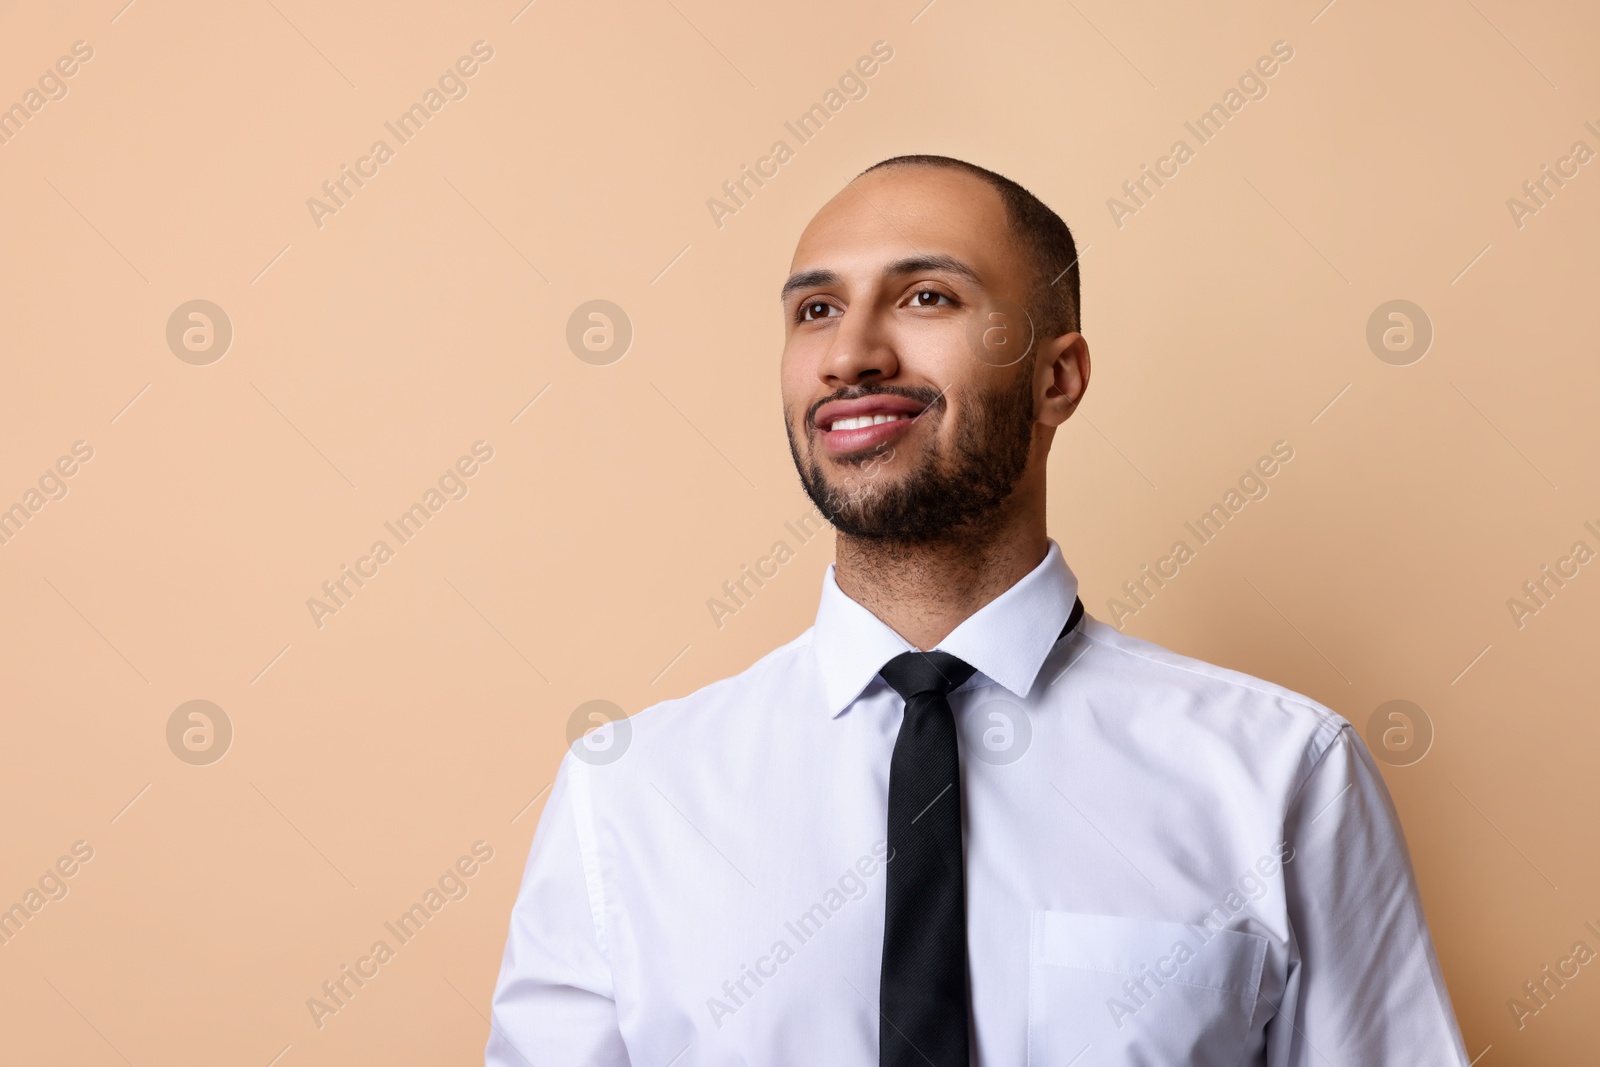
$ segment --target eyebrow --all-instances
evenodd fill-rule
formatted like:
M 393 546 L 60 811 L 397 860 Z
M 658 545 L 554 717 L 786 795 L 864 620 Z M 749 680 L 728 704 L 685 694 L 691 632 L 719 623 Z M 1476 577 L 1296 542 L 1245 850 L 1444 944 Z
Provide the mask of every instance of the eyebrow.
M 955 274 L 975 285 L 982 286 L 982 280 L 974 269 L 963 261 L 952 256 L 941 254 L 928 254 L 903 258 L 890 264 L 883 273 L 890 278 L 933 271 Z M 838 285 L 841 281 L 841 276 L 834 271 L 824 268 L 800 272 L 791 276 L 783 285 L 780 298 L 786 301 L 794 291 L 816 287 Z

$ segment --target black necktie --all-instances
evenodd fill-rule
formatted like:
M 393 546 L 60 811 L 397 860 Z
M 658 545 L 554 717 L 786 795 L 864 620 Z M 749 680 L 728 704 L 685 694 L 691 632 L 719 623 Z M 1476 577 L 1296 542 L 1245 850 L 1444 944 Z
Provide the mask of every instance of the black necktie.
M 891 761 L 888 808 L 886 911 L 880 991 L 880 1066 L 885 1067 L 952 1067 L 968 1065 L 968 976 L 960 776 L 956 724 L 946 695 L 969 678 L 975 668 L 952 655 L 938 650 L 907 652 L 892 658 L 879 673 L 907 702 Z
M 955 720 L 947 695 L 968 679 L 976 669 L 950 653 L 911 651 L 892 658 L 879 675 L 907 701 L 891 760 L 888 811 L 885 923 L 880 988 L 880 1067 L 966 1067 L 969 1063 L 969 992 L 959 753 Z M 1083 607 L 1077 601 L 1062 631 L 1062 638 L 1082 619 Z

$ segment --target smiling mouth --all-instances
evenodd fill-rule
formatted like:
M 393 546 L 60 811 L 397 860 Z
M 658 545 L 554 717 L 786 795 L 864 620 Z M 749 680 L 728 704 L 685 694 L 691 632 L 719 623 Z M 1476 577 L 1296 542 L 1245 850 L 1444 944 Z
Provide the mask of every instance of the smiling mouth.
M 866 456 L 881 455 L 896 442 L 912 432 L 917 422 L 931 407 L 911 398 L 885 397 L 845 402 L 844 410 L 835 414 L 823 410 L 813 424 L 824 453 L 841 462 L 856 463 Z
M 895 392 L 873 392 L 858 397 L 834 399 L 819 406 L 810 417 L 811 427 L 826 434 L 849 433 L 887 424 L 913 421 L 937 403 L 942 393 L 930 396 L 907 390 L 907 393 Z M 899 426 L 898 431 L 909 427 Z
M 852 430 L 889 422 L 913 419 L 917 416 L 906 413 L 894 413 L 890 414 L 878 414 L 855 417 L 847 417 L 834 420 L 823 428 L 829 431 Z

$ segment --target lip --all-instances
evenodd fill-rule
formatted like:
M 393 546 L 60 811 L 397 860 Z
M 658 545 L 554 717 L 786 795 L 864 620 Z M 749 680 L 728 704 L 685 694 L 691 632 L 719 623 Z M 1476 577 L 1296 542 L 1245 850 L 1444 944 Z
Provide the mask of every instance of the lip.
M 914 400 L 892 394 L 875 394 L 853 400 L 831 402 L 823 405 L 815 414 L 814 423 L 818 429 L 828 432 L 827 426 L 839 419 L 881 414 L 904 414 L 914 416 L 921 413 L 926 406 Z
M 853 400 L 830 402 L 818 410 L 814 422 L 826 451 L 835 456 L 843 456 L 873 448 L 897 439 L 909 431 L 926 406 L 917 401 L 890 394 L 877 394 Z M 877 415 L 905 415 L 900 419 L 853 429 L 831 430 L 825 428 L 839 419 Z

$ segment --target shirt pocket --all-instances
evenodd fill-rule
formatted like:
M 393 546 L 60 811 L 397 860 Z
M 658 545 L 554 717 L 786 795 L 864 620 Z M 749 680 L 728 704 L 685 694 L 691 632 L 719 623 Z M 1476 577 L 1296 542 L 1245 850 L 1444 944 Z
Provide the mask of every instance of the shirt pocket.
M 1028 1025 L 1028 1063 L 1056 1067 L 1112 1067 L 1238 1065 L 1249 1062 L 1259 1036 L 1254 1032 L 1259 986 L 1268 943 L 1265 937 L 1240 931 L 1154 920 L 1036 909 L 1031 920 Z

